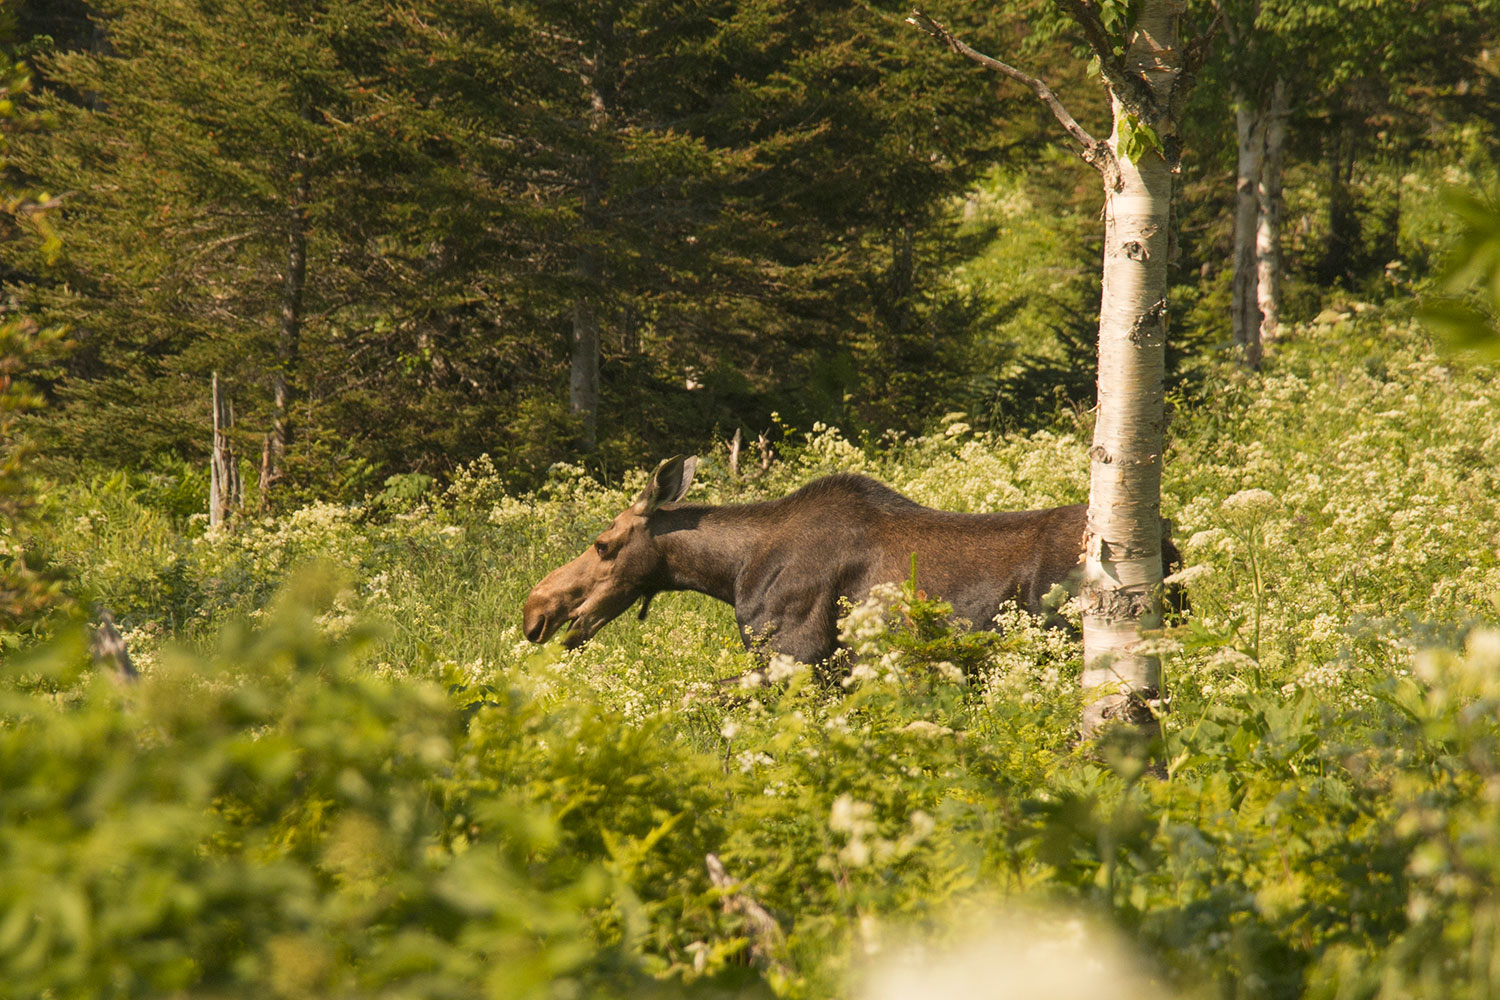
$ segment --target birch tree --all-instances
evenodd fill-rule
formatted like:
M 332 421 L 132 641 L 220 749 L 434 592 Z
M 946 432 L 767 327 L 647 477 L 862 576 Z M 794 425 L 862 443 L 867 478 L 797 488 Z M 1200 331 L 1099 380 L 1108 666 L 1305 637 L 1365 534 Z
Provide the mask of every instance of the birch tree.
M 1139 651 L 1140 632 L 1161 622 L 1161 543 L 1160 488 L 1165 419 L 1163 390 L 1167 312 L 1167 271 L 1172 190 L 1179 150 L 1178 125 L 1189 84 L 1207 49 L 1213 30 L 1195 34 L 1185 52 L 1179 42 L 1184 0 L 1055 0 L 1083 36 L 1108 95 L 1113 119 L 1108 137 L 1099 140 L 1083 128 L 1044 81 L 967 45 L 922 11 L 914 11 L 908 20 L 974 62 L 1029 87 L 1054 115 L 1084 161 L 1098 169 L 1103 186 L 1105 234 L 1099 331 L 1098 406 L 1092 446 L 1089 511 L 1084 541 L 1083 620 L 1085 709 L 1081 731 L 1088 738 L 1116 719 L 1154 732 L 1160 673 L 1158 658 Z
M 1439 94 L 1460 84 L 1468 70 L 1468 55 L 1482 46 L 1500 6 L 1492 0 L 1413 0 L 1400 4 L 1362 0 L 1209 0 L 1220 15 L 1227 43 L 1213 70 L 1230 96 L 1236 123 L 1236 178 L 1231 319 L 1233 341 L 1247 367 L 1258 367 L 1281 322 L 1283 175 L 1293 116 L 1313 126 L 1316 150 L 1326 165 L 1329 229 L 1323 279 L 1332 282 L 1347 276 L 1358 239 L 1356 204 L 1350 188 L 1358 143 L 1389 127 L 1415 93 Z
M 1231 325 L 1233 342 L 1243 363 L 1250 368 L 1260 367 L 1264 342 L 1273 336 L 1280 312 L 1280 214 L 1281 166 L 1284 158 L 1288 93 L 1285 46 L 1277 32 L 1264 30 L 1262 0 L 1228 1 L 1220 8 L 1225 11 L 1224 30 L 1227 39 L 1228 87 L 1235 115 L 1236 155 L 1232 266 Z

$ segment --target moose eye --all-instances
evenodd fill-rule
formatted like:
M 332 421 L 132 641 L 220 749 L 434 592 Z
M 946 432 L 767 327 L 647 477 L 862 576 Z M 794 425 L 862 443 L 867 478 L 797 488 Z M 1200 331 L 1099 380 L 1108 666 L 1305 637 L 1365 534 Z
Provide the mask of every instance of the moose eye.
M 614 543 L 601 538 L 594 541 L 594 547 L 599 557 L 605 559 L 611 558 L 618 546 Z

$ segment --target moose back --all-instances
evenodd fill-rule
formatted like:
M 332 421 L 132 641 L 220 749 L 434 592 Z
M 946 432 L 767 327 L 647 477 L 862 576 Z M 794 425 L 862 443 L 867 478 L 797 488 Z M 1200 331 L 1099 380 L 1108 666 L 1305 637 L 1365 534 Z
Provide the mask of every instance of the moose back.
M 692 590 L 733 605 L 743 642 L 808 663 L 823 661 L 838 648 L 839 599 L 863 600 L 874 585 L 908 579 L 914 560 L 919 588 L 953 606 L 955 617 L 988 628 L 1002 603 L 1013 600 L 1034 614 L 1042 612 L 1042 599 L 1054 585 L 1068 582 L 1080 565 L 1087 505 L 1016 512 L 969 514 L 928 509 L 868 477 L 841 473 L 818 479 L 782 499 L 743 505 L 715 506 L 680 503 L 695 473 L 697 457 L 677 457 L 661 463 L 638 498 L 576 558 L 550 573 L 530 592 L 523 609 L 523 633 L 533 642 L 543 643 L 566 625 L 565 645 L 575 648 L 639 600 L 643 620 L 653 597 L 661 591 Z M 1164 559 L 1175 554 L 1164 540 Z

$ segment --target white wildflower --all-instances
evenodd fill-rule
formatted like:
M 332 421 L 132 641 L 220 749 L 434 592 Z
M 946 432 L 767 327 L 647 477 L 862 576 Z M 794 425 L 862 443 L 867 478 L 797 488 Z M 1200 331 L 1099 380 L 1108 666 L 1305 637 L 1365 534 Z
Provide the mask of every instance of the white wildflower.
M 739 771 L 743 773 L 751 773 L 756 767 L 774 764 L 773 758 L 763 752 L 751 751 L 746 751 L 737 755 L 736 759 Z
M 776 654 L 771 660 L 766 669 L 766 676 L 773 684 L 789 680 L 807 667 L 786 654 Z
M 911 721 L 900 730 L 903 732 L 932 739 L 956 734 L 954 729 L 921 719 Z
M 935 665 L 934 670 L 945 680 L 954 684 L 964 684 L 966 679 L 961 669 L 949 661 L 941 661 Z
M 856 800 L 850 795 L 846 793 L 837 797 L 833 803 L 830 811 L 829 826 L 832 831 L 856 835 L 873 830 L 873 823 L 869 820 L 874 807 L 869 803 Z
M 1264 516 L 1277 508 L 1278 502 L 1275 496 L 1265 489 L 1251 488 L 1231 495 L 1222 502 L 1221 509 L 1227 514 L 1247 517 L 1259 517 Z
M 1465 646 L 1467 667 L 1471 673 L 1490 675 L 1500 673 L 1500 629 L 1488 628 L 1478 628 L 1469 633 Z
M 1183 585 L 1208 576 L 1214 572 L 1214 568 L 1208 564 L 1194 564 L 1165 577 L 1163 583 L 1167 585 Z

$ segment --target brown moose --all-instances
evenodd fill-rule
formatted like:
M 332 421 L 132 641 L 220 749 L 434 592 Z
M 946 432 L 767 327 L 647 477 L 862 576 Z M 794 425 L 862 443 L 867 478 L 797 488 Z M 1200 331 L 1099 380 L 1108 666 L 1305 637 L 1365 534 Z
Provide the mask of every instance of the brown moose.
M 915 556 L 918 587 L 954 606 L 954 617 L 989 628 L 1002 603 L 1014 600 L 1033 613 L 1043 612 L 1042 599 L 1054 585 L 1067 582 L 1080 563 L 1087 505 L 1016 512 L 974 514 L 939 511 L 918 504 L 874 480 L 849 473 L 826 476 L 781 499 L 744 505 L 712 506 L 680 503 L 693 478 L 698 459 L 678 457 L 662 462 L 636 500 L 575 559 L 550 573 L 531 591 L 524 604 L 524 634 L 540 644 L 566 625 L 565 646 L 577 647 L 640 599 L 643 620 L 654 596 L 661 591 L 695 590 L 733 605 L 743 641 L 806 663 L 819 663 L 837 650 L 839 599 L 863 600 L 874 585 L 908 579 Z M 1164 562 L 1177 555 L 1164 539 Z

